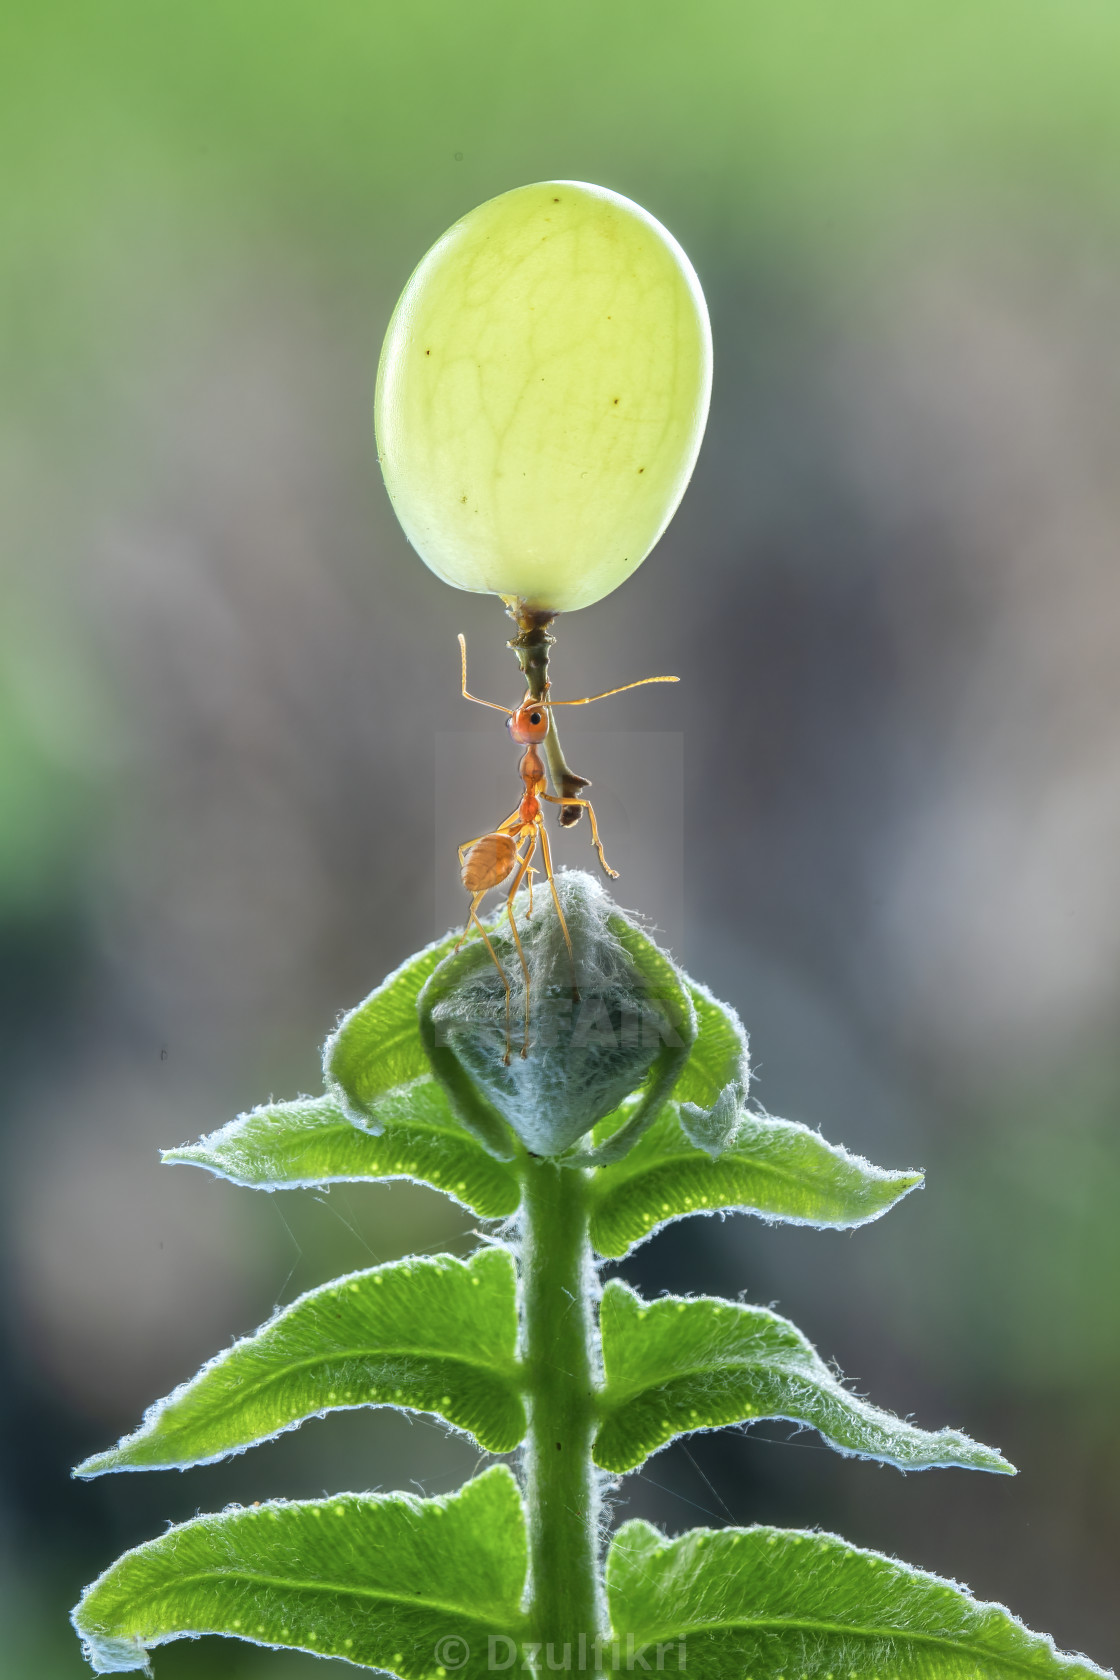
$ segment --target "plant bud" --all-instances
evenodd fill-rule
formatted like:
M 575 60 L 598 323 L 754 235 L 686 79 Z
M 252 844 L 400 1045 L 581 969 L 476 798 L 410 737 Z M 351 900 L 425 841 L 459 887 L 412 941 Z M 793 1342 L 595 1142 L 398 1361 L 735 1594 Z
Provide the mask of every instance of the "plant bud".
M 522 948 L 531 979 L 528 998 L 513 937 L 492 924 L 490 938 L 511 984 L 512 1055 L 508 1046 L 505 984 L 483 942 L 473 941 L 444 959 L 433 972 L 417 999 L 421 1034 L 433 1069 L 461 1123 L 494 1152 L 493 1119 L 498 1116 L 535 1155 L 559 1156 L 615 1111 L 640 1087 L 648 1122 L 653 1119 L 688 1057 L 697 1027 L 682 975 L 590 876 L 579 871 L 563 871 L 555 881 L 572 944 L 571 956 L 551 898 L 540 894 L 531 920 L 524 899 L 515 901 Z M 631 1115 L 627 1139 L 642 1124 Z

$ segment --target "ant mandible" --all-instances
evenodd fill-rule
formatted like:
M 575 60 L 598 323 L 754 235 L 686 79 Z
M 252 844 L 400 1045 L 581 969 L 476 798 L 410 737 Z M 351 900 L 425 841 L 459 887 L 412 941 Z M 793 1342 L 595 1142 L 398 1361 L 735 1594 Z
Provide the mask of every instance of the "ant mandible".
M 479 698 L 468 692 L 465 636 L 459 633 L 463 698 L 505 713 L 511 738 L 525 748 L 518 767 L 524 790 L 519 806 L 495 830 L 459 845 L 458 852 L 462 881 L 472 900 L 460 946 L 474 923 L 505 987 L 506 1050 L 504 1060 L 508 1066 L 511 1054 L 510 1012 L 512 995 L 509 980 L 478 915 L 478 906 L 486 893 L 515 875 L 506 900 L 507 917 L 521 964 L 525 988 L 524 1030 L 521 1057 L 529 1055 L 530 975 L 514 915 L 513 900 L 527 876 L 530 901 L 527 914 L 532 914 L 532 864 L 538 845 L 572 968 L 573 996 L 577 997 L 572 944 L 555 883 L 549 842 L 540 801 L 574 810 L 576 818 L 585 809 L 590 823 L 592 841 L 605 874 L 613 880 L 619 874 L 607 863 L 591 801 L 573 795 L 553 796 L 546 792 L 545 766 L 538 749 L 549 734 L 552 708 L 563 705 L 585 705 L 642 685 L 680 681 L 676 676 L 651 677 L 593 696 L 563 701 L 551 700 L 546 683 L 544 698 L 527 697 L 515 710 Z

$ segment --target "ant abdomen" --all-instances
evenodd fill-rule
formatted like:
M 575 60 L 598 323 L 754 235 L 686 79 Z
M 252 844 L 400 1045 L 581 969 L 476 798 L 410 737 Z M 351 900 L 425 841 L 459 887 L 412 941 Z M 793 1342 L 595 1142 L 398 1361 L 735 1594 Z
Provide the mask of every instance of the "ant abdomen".
M 481 837 L 467 853 L 462 864 L 462 882 L 467 891 L 473 894 L 486 891 L 504 881 L 509 875 L 518 859 L 515 841 L 509 834 L 494 832 Z

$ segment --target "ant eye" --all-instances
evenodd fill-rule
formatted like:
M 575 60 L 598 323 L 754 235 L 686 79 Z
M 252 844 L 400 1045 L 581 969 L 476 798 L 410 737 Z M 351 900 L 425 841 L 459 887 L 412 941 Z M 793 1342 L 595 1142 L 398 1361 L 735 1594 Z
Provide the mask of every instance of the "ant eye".
M 538 712 L 533 712 L 530 717 L 530 723 L 534 726 L 539 726 L 541 719 L 541 714 Z

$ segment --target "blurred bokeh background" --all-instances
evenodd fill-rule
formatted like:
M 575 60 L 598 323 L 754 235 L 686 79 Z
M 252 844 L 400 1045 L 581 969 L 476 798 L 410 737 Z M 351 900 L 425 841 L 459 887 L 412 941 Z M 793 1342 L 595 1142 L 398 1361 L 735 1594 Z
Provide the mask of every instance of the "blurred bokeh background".
M 662 1455 L 620 1489 L 619 1510 L 680 1528 L 756 1518 L 825 1526 L 963 1580 L 1103 1663 L 1118 1657 L 1120 1284 L 1120 14 L 1105 0 L 846 0 L 570 0 L 565 4 L 254 0 L 8 2 L 0 19 L 0 896 L 4 1258 L 0 1638 L 6 1680 L 76 1680 L 85 1670 L 64 1618 L 80 1587 L 125 1546 L 228 1500 L 363 1487 L 453 1488 L 476 1462 L 464 1442 L 382 1412 L 320 1422 L 221 1468 L 72 1485 L 67 1471 L 236 1334 L 333 1273 L 416 1249 L 469 1249 L 471 1221 L 430 1192 L 399 1186 L 261 1197 L 158 1162 L 157 1148 L 193 1138 L 261 1099 L 319 1089 L 317 1047 L 339 1013 L 433 933 L 454 864 L 441 837 L 470 835 L 509 806 L 514 766 L 504 734 L 457 699 L 455 631 L 467 631 L 478 692 L 517 692 L 499 603 L 449 592 L 409 551 L 387 505 L 372 451 L 370 405 L 379 341 L 407 273 L 444 226 L 485 197 L 536 178 L 586 178 L 638 198 L 677 234 L 700 272 L 713 315 L 717 380 L 708 437 L 691 490 L 662 544 L 627 587 L 561 624 L 555 678 L 572 694 L 671 669 L 683 685 L 622 698 L 568 726 L 569 754 L 592 778 L 622 897 L 664 923 L 688 968 L 738 1007 L 752 1031 L 762 1102 L 889 1166 L 926 1166 L 928 1189 L 851 1237 L 698 1219 L 665 1232 L 622 1269 L 642 1287 L 718 1290 L 778 1304 L 879 1403 L 999 1444 L 1022 1469 L 1015 1482 L 945 1471 L 910 1477 L 835 1457 L 778 1426 L 700 1439 Z M 312 1661 L 206 1640 L 160 1653 L 159 1675 L 290 1680 L 322 1672 Z M 561 859 L 591 861 L 578 830 Z

